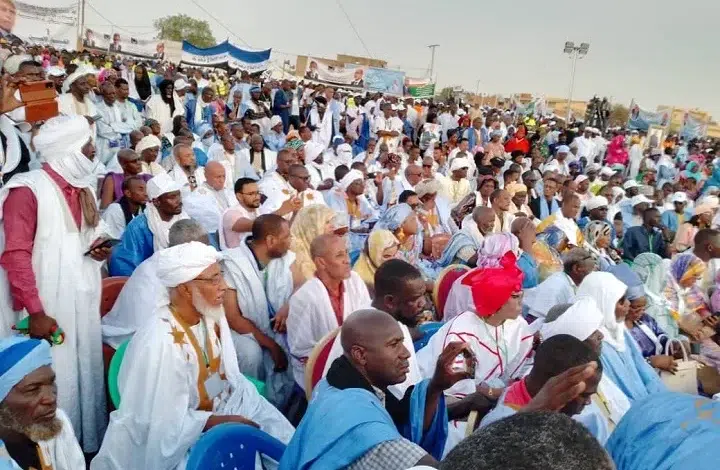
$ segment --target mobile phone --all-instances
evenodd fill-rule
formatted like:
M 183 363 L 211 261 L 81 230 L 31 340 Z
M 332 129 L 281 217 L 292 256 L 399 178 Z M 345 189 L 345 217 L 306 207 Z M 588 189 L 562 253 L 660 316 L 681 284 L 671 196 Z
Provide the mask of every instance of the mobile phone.
M 120 243 L 120 240 L 116 239 L 107 239 L 98 245 L 91 248 L 84 254 L 86 256 L 90 254 L 93 250 L 100 248 L 111 248 Z
M 375 179 L 376 175 L 376 173 L 374 172 L 370 173 L 368 173 L 367 176 L 369 179 Z
M 51 80 L 28 82 L 19 84 L 18 89 L 20 93 L 20 98 L 25 106 L 25 118 L 26 122 L 33 122 L 44 121 L 58 115 L 59 111 L 58 105 L 55 99 L 56 95 L 55 85 Z

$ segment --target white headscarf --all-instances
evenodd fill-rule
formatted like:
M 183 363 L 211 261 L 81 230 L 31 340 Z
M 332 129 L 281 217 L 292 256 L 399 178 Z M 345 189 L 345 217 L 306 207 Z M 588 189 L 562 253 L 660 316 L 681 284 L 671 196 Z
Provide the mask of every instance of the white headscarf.
M 62 89 L 63 93 L 68 93 L 71 85 L 77 80 L 82 77 L 89 75 L 95 75 L 98 73 L 94 68 L 85 66 L 80 66 L 76 71 L 68 76 L 63 83 Z
M 136 153 L 141 154 L 144 150 L 156 147 L 160 148 L 162 144 L 159 138 L 152 134 L 142 138 L 136 145 L 136 150 L 135 148 Z
M 572 306 L 555 320 L 550 322 L 545 322 L 539 330 L 544 341 L 556 335 L 565 334 L 570 335 L 582 341 L 586 340 L 597 330 L 601 328 L 604 318 L 602 313 L 598 308 L 594 299 L 589 296 L 583 296 L 576 298 Z
M 181 189 L 180 185 L 170 176 L 165 173 L 162 173 L 148 180 L 147 185 L 147 192 L 149 200 L 153 200 L 164 194 L 176 191 L 180 191 Z
M 206 269 L 219 260 L 220 254 L 212 247 L 196 241 L 191 242 L 178 245 L 160 251 L 157 255 L 156 269 L 158 279 L 166 288 L 174 287 L 193 280 Z
M 603 315 L 603 322 L 600 329 L 604 336 L 603 340 L 620 352 L 624 352 L 626 346 L 624 334 L 625 328 L 624 321 L 617 321 L 615 313 L 617 302 L 626 294 L 627 286 L 612 274 L 605 272 L 591 272 L 583 281 L 580 285 L 577 292 L 577 296 L 589 296 L 594 299 L 599 309 Z
M 97 165 L 97 160 L 89 160 L 81 151 L 82 147 L 89 142 L 92 134 L 88 121 L 82 116 L 57 116 L 47 121 L 40 129 L 38 133 L 33 139 L 33 144 L 43 160 L 49 164 L 51 168 L 59 174 L 71 185 L 78 188 L 85 188 L 96 187 L 95 172 Z
M 359 170 L 354 169 L 348 172 L 339 182 L 339 184 L 343 191 L 346 191 L 349 186 L 356 180 L 364 180 L 363 175 Z

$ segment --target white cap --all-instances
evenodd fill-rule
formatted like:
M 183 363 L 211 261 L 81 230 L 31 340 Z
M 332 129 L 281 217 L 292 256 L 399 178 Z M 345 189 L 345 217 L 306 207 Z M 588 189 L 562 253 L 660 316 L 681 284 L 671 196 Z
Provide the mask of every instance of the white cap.
M 684 192 L 676 192 L 672 195 L 671 202 L 675 203 L 677 202 L 682 203 L 686 203 L 688 202 L 688 198 L 686 193 Z
M 180 78 L 176 80 L 175 80 L 173 84 L 175 90 L 181 90 L 189 88 L 189 85 L 184 79 Z
M 177 182 L 172 177 L 165 173 L 161 173 L 148 180 L 147 185 L 147 193 L 150 200 L 156 199 L 164 194 L 176 191 L 180 191 L 181 188 Z
M 590 198 L 586 204 L 586 207 L 588 211 L 601 207 L 607 207 L 609 204 L 608 199 L 603 196 L 597 196 Z
M 464 157 L 455 157 L 451 163 L 450 170 L 451 171 L 453 171 L 458 170 L 464 168 L 469 168 L 470 164 L 468 159 Z
M 278 115 L 273 115 L 270 120 L 270 126 L 269 126 L 271 129 L 280 124 L 282 124 L 282 120 L 280 116 Z
M 615 174 L 615 170 L 614 170 L 609 167 L 603 167 L 600 172 L 601 175 L 610 176 L 610 177 L 614 175 Z
M 631 198 L 631 206 L 633 207 L 642 203 L 644 203 L 653 204 L 654 202 L 645 196 L 641 194 Z
M 639 184 L 634 180 L 630 179 L 623 184 L 623 188 L 626 190 L 639 187 Z

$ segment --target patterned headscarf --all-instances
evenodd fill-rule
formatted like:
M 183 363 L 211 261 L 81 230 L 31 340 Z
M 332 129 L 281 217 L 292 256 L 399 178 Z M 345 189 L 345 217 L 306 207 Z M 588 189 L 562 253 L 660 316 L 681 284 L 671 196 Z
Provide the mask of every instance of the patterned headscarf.
M 511 252 L 517 257 L 519 250 L 519 241 L 516 236 L 508 232 L 499 232 L 501 233 L 492 234 L 486 237 L 479 248 L 476 266 L 479 268 L 499 267 L 501 260 L 506 253 Z
M 549 225 L 542 233 L 538 234 L 537 239 L 546 243 L 550 247 L 559 252 L 559 247 L 563 242 L 568 240 L 563 230 L 554 225 Z
M 310 254 L 310 246 L 313 240 L 318 236 L 324 234 L 333 228 L 328 226 L 335 216 L 335 211 L 324 205 L 314 204 L 303 208 L 298 212 L 291 227 L 291 244 L 290 248 L 296 255 L 296 263 L 305 278 L 310 279 L 315 274 L 315 265 Z

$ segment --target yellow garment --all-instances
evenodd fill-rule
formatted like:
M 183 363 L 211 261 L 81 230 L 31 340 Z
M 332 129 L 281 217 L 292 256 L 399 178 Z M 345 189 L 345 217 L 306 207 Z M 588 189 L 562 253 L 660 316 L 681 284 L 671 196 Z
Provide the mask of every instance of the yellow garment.
M 227 88 L 225 84 L 221 79 L 217 83 L 217 94 L 222 97 L 226 96 L 227 92 Z
M 306 280 L 313 277 L 316 269 L 310 253 L 310 245 L 317 236 L 328 233 L 333 230 L 329 225 L 335 215 L 335 211 L 324 205 L 315 204 L 303 208 L 299 210 L 291 227 L 291 241 L 290 248 L 296 255 L 296 265 Z
M 557 214 L 553 214 L 540 222 L 536 229 L 536 233 L 539 234 L 543 232 L 551 225 L 553 225 L 557 218 Z M 582 232 L 578 227 L 577 232 L 577 247 L 583 247 L 584 242 L 585 240 Z
M 374 285 L 374 276 L 377 269 L 383 262 L 383 254 L 385 250 L 394 246 L 399 247 L 399 242 L 390 230 L 374 230 L 369 236 L 365 248 L 360 256 L 353 269 L 363 280 L 367 284 L 371 286 Z

